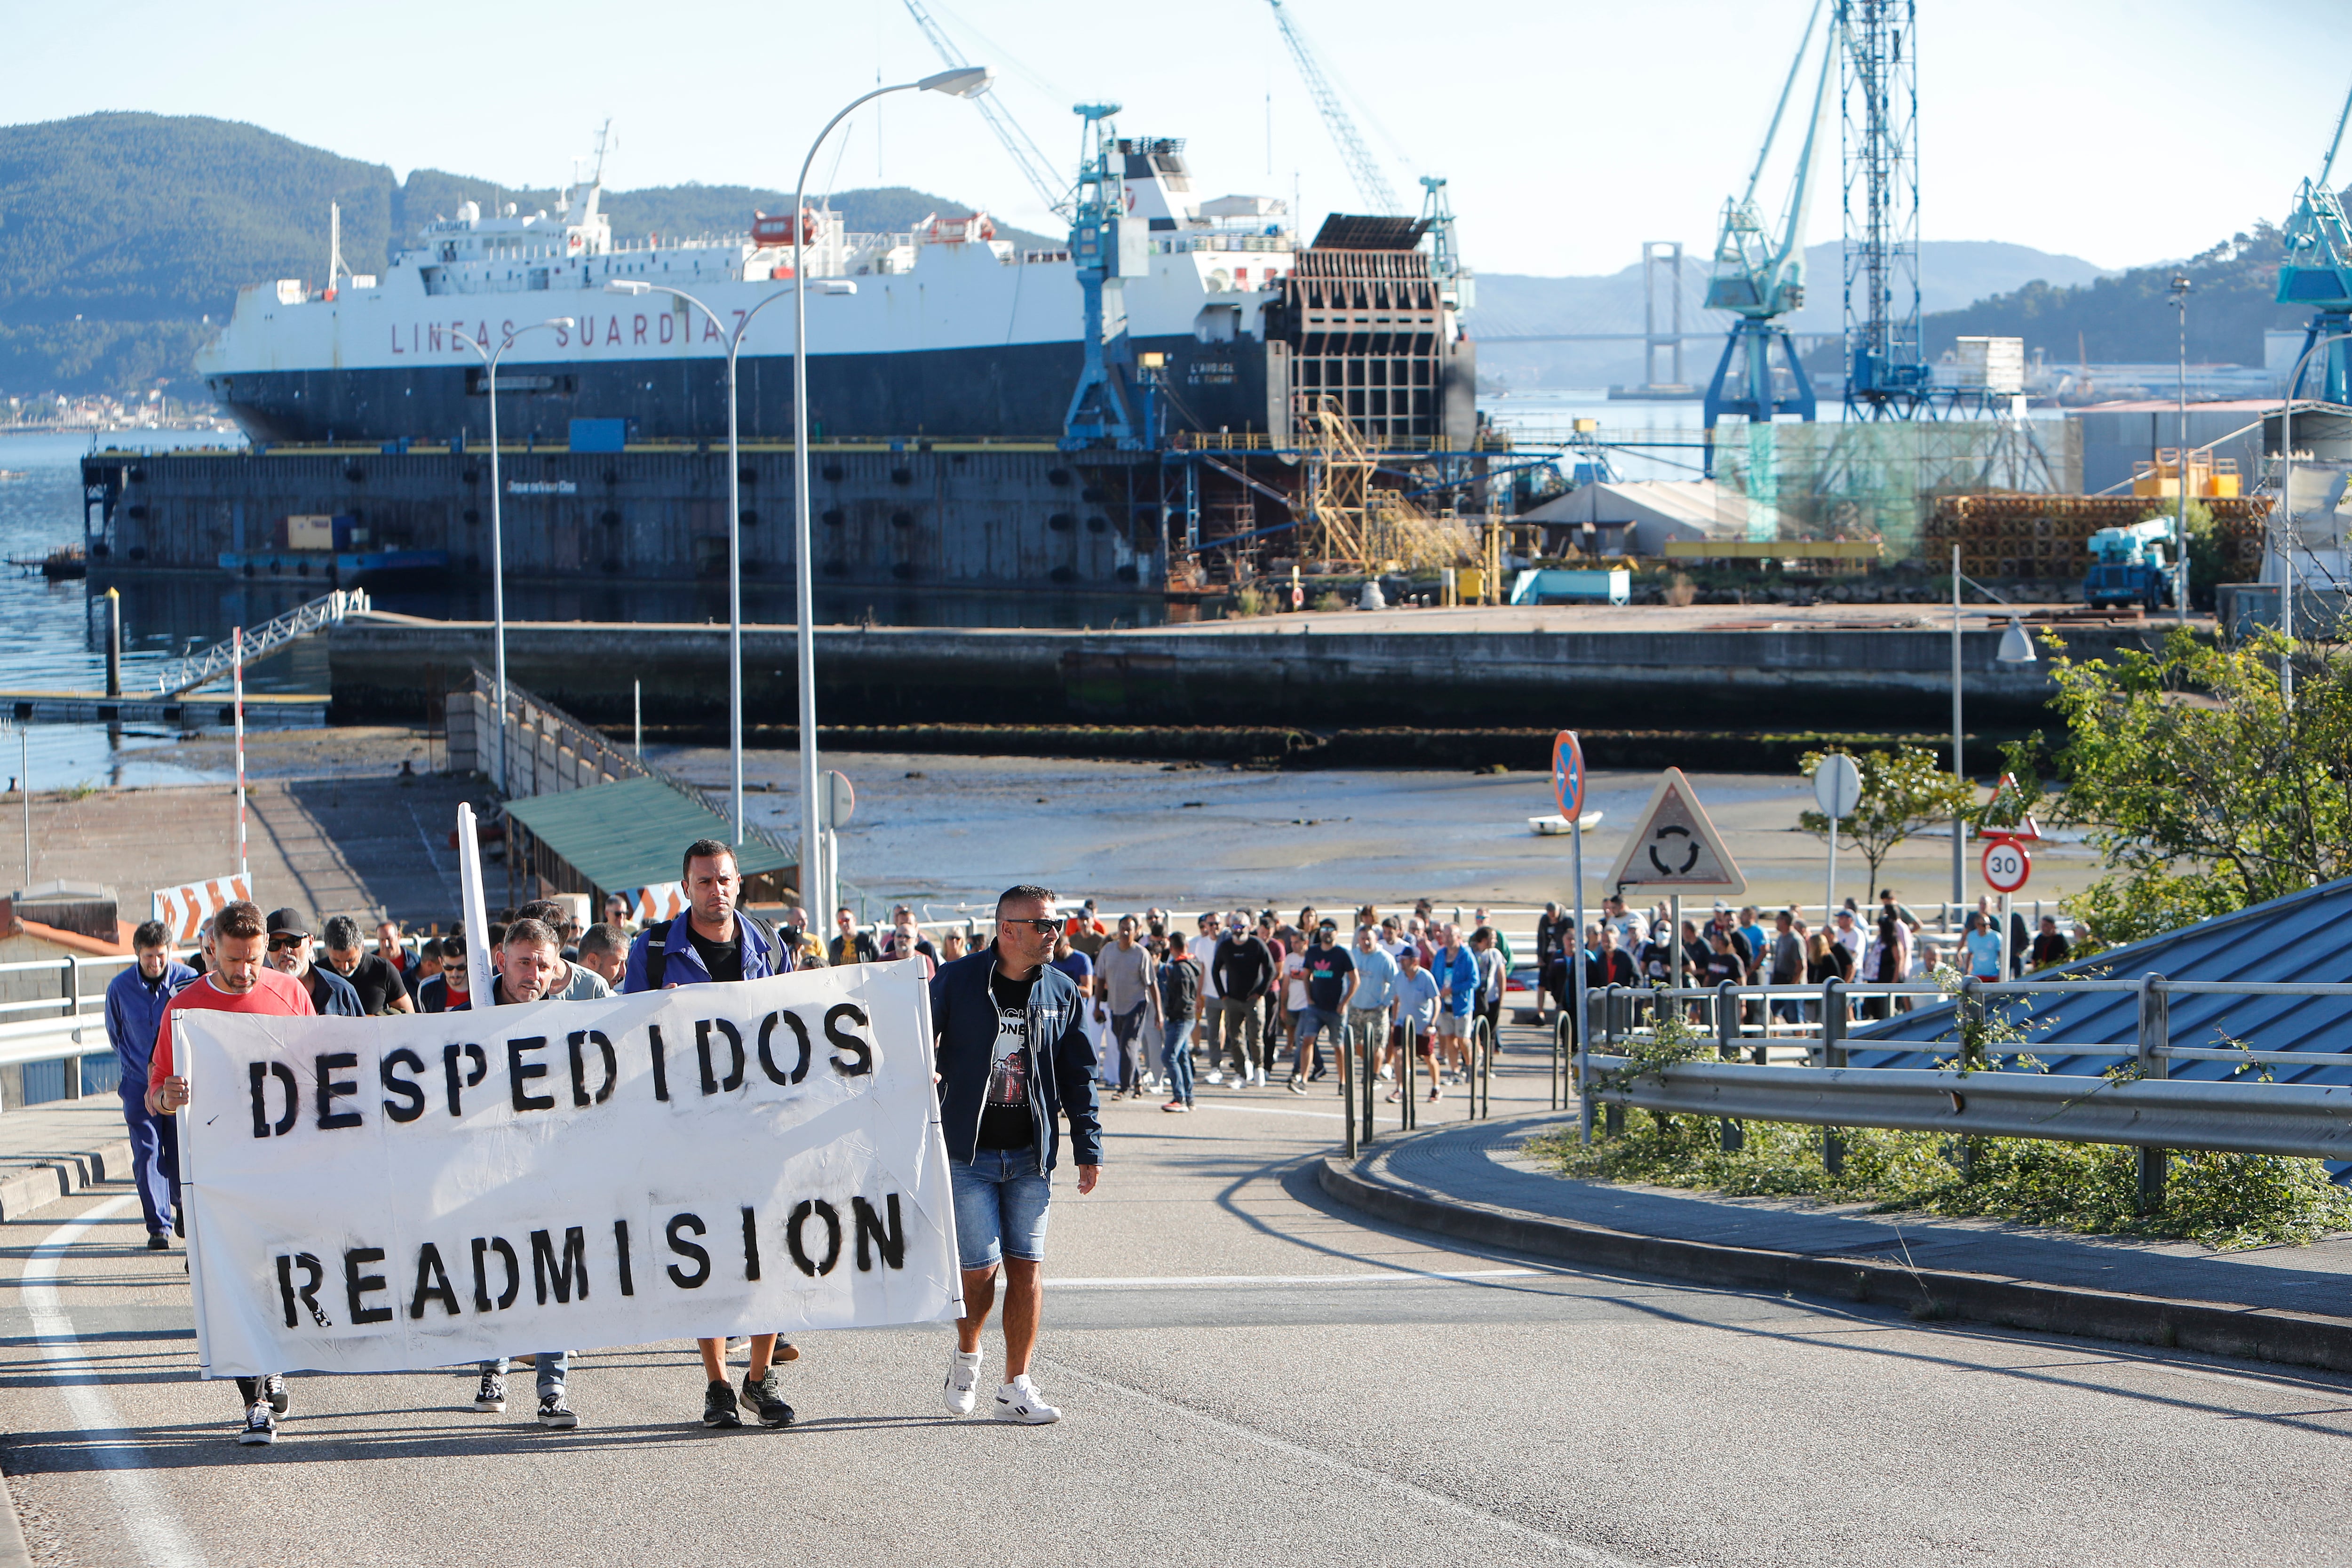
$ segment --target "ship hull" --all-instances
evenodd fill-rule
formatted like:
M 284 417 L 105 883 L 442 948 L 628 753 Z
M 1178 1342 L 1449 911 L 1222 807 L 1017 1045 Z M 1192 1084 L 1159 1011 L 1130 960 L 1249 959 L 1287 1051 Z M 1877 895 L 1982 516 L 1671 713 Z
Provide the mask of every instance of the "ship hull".
M 1061 342 L 867 354 L 814 354 L 809 365 L 811 434 L 828 442 L 914 438 L 948 441 L 1047 442 L 1057 440 L 1082 359 L 1077 342 Z M 488 439 L 488 398 L 478 368 L 441 363 L 394 367 L 246 371 L 208 377 L 214 396 L 256 441 L 270 444 Z M 574 418 L 625 418 L 630 441 L 723 440 L 728 427 L 724 362 L 699 357 L 607 363 L 511 363 L 501 364 L 498 410 L 501 440 L 563 444 Z M 1135 352 L 1165 354 L 1167 395 L 1160 396 L 1159 428 L 1264 432 L 1281 423 L 1268 398 L 1287 396 L 1279 371 L 1269 389 L 1265 345 L 1253 339 L 1206 344 L 1188 336 L 1135 340 Z M 792 435 L 793 363 L 789 355 L 744 356 L 738 363 L 740 436 L 745 441 L 789 440 Z M 1140 424 L 1143 396 L 1130 375 L 1131 416 Z

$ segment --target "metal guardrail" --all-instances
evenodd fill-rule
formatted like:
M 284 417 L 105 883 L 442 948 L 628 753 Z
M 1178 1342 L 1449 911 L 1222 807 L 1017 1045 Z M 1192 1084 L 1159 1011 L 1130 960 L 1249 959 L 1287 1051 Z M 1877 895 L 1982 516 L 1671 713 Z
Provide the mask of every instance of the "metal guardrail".
M 340 623 L 349 615 L 365 614 L 371 606 L 364 589 L 337 590 L 288 611 L 245 633 L 242 658 L 247 666 L 294 641 Z M 163 698 L 176 696 L 229 676 L 236 655 L 234 638 L 164 666 L 157 676 L 157 689 Z
M 0 963 L 0 985 L 15 975 L 56 975 L 56 995 L 17 997 L 0 1003 L 0 1068 L 16 1068 L 55 1061 L 74 1061 L 85 1055 L 111 1053 L 103 1018 L 105 987 L 120 971 L 135 962 L 130 955 L 84 957 L 71 952 L 58 959 Z M 68 1098 L 79 1095 L 79 1075 L 68 1072 Z M 0 1111 L 16 1109 L 14 1103 L 0 1103 Z
M 2342 1051 L 2271 1051 L 2173 1045 L 2170 1038 L 2169 999 L 2177 994 L 2342 999 L 2352 1024 L 2352 984 L 2170 981 L 2154 973 L 2134 979 L 1984 983 L 1965 978 L 1956 996 L 1924 984 L 1851 984 L 1835 979 L 1815 989 L 1746 985 L 1647 990 L 1613 985 L 1591 994 L 1584 1040 L 1563 1017 L 1554 1035 L 1554 1106 L 1566 1105 L 1572 1082 L 1589 1141 L 1597 1107 L 1608 1107 L 1613 1132 L 1624 1108 L 1723 1118 L 1726 1148 L 1736 1148 L 1744 1120 L 2119 1144 L 2140 1150 L 2139 1181 L 2144 1202 L 2160 1201 L 2167 1152 L 2176 1149 L 2352 1160 L 2352 1086 L 2169 1079 L 2172 1061 L 2225 1061 L 2236 1066 L 2352 1067 L 2352 1028 Z M 2004 997 L 2045 999 L 2071 994 L 2132 994 L 2138 1002 L 2132 1045 L 2036 1037 L 1996 1046 L 2003 1059 L 2067 1056 L 2129 1058 L 2130 1075 L 2056 1074 L 1976 1062 L 1958 1024 Z M 1956 1029 L 1944 1040 L 1850 1039 L 1853 1002 L 1925 995 L 1957 1003 Z M 1656 1037 L 1638 1018 L 1680 1007 L 1713 1032 L 1718 1060 L 1675 1060 L 1623 1077 L 1643 1058 L 1618 1051 L 1618 1042 Z M 1948 1053 L 1955 1065 L 1933 1069 L 1849 1067 L 1851 1049 Z M 1774 1018 L 1793 1001 L 1815 1014 L 1809 1021 Z M 1823 1152 L 1831 1170 L 1840 1168 L 1842 1145 L 1832 1133 Z

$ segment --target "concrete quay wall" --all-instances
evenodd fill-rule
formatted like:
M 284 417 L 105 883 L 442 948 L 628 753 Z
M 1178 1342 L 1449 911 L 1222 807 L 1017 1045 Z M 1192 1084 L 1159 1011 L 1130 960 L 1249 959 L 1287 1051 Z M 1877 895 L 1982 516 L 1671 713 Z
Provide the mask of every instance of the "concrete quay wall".
M 1362 726 L 1577 726 L 1653 729 L 1948 730 L 1952 637 L 1928 629 L 1799 628 L 1655 631 L 1264 631 L 1220 623 L 1181 629 L 1117 631 L 822 627 L 816 632 L 820 712 L 827 725 L 951 723 Z M 594 722 L 627 723 L 634 681 L 641 681 L 648 725 L 719 722 L 727 703 L 726 628 L 713 626 L 509 623 L 506 640 L 509 679 Z M 338 719 L 416 716 L 436 685 L 458 686 L 468 660 L 491 665 L 489 625 L 375 616 L 347 622 L 331 635 L 330 662 Z M 2047 721 L 2048 666 L 1998 663 L 1999 631 L 1969 630 L 1961 638 L 1969 725 L 2020 727 Z M 743 634 L 747 721 L 790 726 L 796 711 L 793 631 L 762 625 Z M 2069 630 L 2069 655 L 2081 659 L 2155 644 L 2159 627 L 2101 626 Z

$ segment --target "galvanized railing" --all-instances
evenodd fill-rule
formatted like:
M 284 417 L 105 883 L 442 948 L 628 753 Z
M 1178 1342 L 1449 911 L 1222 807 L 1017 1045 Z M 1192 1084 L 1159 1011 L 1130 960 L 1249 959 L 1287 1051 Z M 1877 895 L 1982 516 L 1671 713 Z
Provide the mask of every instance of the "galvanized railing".
M 87 957 L 69 953 L 58 959 L 0 963 L 0 991 L 18 990 L 18 975 L 36 984 L 45 976 L 55 976 L 53 994 L 13 997 L 0 1002 L 0 1069 L 16 1069 L 7 1076 L 21 1083 L 23 1067 L 55 1062 L 68 1063 L 64 1077 L 68 1099 L 79 1094 L 79 1058 L 112 1051 L 103 1022 L 104 989 L 116 974 L 135 961 L 128 955 Z M 17 1109 L 18 1097 L 0 1092 L 0 1111 Z
M 305 603 L 245 632 L 241 657 L 247 667 L 294 641 L 340 623 L 346 616 L 367 613 L 371 604 L 364 589 L 338 590 Z M 238 656 L 235 638 L 165 665 L 157 676 L 157 689 L 163 697 L 173 697 L 228 677 Z
M 2172 1062 L 2226 1062 L 2238 1068 L 2352 1067 L 2352 984 L 2170 981 L 2154 973 L 2134 979 L 1961 983 L 1956 996 L 1931 984 L 1857 984 L 1833 980 L 1815 989 L 1736 984 L 1652 991 L 1614 985 L 1590 994 L 1588 1027 L 1581 1041 L 1565 1016 L 1554 1032 L 1552 1105 L 1576 1101 L 1587 1140 L 1601 1108 L 1617 1131 L 1624 1108 L 1721 1118 L 1726 1148 L 1738 1147 L 1744 1120 L 2120 1144 L 2139 1149 L 2142 1196 L 2160 1199 L 2167 1151 L 2189 1149 L 2352 1160 L 2352 1086 L 2170 1078 Z M 2189 994 L 2345 1001 L 2344 1049 L 2288 1051 L 2173 1044 L 2169 1001 Z M 2042 1001 L 2082 993 L 2135 995 L 2137 1023 L 2131 1045 L 2030 1035 L 1988 1046 L 1973 1026 L 2006 998 Z M 1934 1040 L 1850 1037 L 1853 1004 L 1922 997 L 1956 1003 L 1953 1027 Z M 1659 1009 L 1682 1009 L 1685 1021 L 1713 1033 L 1717 1059 L 1654 1063 L 1624 1047 L 1655 1040 Z M 2125 1072 L 2055 1074 L 2017 1062 L 2020 1058 L 2106 1057 L 2132 1064 Z M 1852 1068 L 1853 1049 L 1938 1055 L 1946 1063 L 1934 1068 Z M 1843 1146 L 1832 1131 L 1823 1152 L 1831 1170 L 1842 1168 Z M 1811 1017 L 1774 1017 L 1774 1003 L 1811 1011 Z

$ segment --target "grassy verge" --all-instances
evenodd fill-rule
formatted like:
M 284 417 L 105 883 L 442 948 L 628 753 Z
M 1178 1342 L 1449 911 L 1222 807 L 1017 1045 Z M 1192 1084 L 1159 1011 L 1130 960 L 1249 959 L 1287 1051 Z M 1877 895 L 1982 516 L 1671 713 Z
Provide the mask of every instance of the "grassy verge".
M 2333 1184 L 2317 1160 L 2234 1154 L 2175 1154 L 2161 1210 L 2138 1212 L 2135 1152 L 2123 1147 L 1996 1138 L 1977 1139 L 1964 1175 L 1960 1140 L 1930 1133 L 1848 1129 L 1843 1171 L 1834 1177 L 1823 1167 L 1822 1128 L 1754 1121 L 1746 1123 L 1744 1148 L 1724 1152 L 1715 1120 L 1628 1111 L 1624 1134 L 1581 1146 L 1572 1129 L 1530 1138 L 1526 1150 L 1571 1177 L 1714 1191 L 1735 1196 L 1791 1195 L 1873 1205 L 1874 1211 L 1999 1218 L 2058 1227 L 2077 1233 L 2188 1240 L 2219 1250 L 2306 1242 L 2352 1227 L 2352 1193 Z

